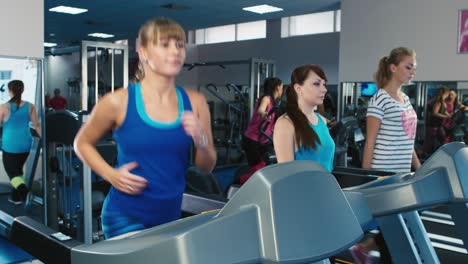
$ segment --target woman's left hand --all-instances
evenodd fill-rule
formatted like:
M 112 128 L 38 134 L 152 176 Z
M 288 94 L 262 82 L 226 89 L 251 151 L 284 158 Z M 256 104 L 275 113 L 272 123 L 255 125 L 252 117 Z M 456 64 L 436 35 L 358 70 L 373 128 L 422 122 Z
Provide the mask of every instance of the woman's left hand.
M 202 129 L 200 121 L 194 113 L 190 111 L 184 111 L 181 121 L 183 127 L 186 133 L 193 138 L 193 140 L 197 149 L 203 149 L 207 147 L 208 143 L 206 134 Z

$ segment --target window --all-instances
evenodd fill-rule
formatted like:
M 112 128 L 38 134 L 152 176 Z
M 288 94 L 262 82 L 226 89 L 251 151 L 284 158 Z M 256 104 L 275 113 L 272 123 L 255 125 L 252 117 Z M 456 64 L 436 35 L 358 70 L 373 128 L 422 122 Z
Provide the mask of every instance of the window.
M 340 32 L 341 30 L 341 10 L 337 10 L 335 14 L 335 30 L 336 32 Z
M 340 10 L 336 11 L 331 11 L 309 14 L 282 18 L 281 25 L 281 37 L 283 38 L 293 36 L 307 35 L 314 34 L 337 32 L 340 31 L 340 26 L 339 24 L 341 19 L 340 15 Z
M 199 30 L 195 30 L 195 44 L 204 44 L 205 42 L 205 29 L 197 29 Z
M 244 23 L 234 24 L 228 25 L 195 30 L 195 44 L 206 44 L 228 42 L 245 40 L 254 39 L 266 38 L 266 20 L 257 21 Z
M 206 44 L 213 43 L 219 43 L 224 42 L 235 41 L 235 24 L 231 24 L 233 25 L 230 25 L 215 27 L 205 29 L 205 42 Z
M 0 71 L 0 80 L 9 80 L 11 79 L 12 71 Z
M 239 41 L 244 40 L 257 39 L 266 38 L 266 20 L 261 20 L 263 21 L 259 21 L 244 23 L 237 24 L 236 40 Z

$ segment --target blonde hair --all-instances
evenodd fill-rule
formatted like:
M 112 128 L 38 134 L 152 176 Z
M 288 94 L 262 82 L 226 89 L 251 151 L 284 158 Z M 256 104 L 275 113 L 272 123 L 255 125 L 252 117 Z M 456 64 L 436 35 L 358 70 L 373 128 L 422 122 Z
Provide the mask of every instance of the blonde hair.
M 175 21 L 171 19 L 162 17 L 158 17 L 150 20 L 143 24 L 140 29 L 138 35 L 138 45 L 142 47 L 146 47 L 150 44 L 156 45 L 160 38 L 164 38 L 175 39 L 178 41 L 183 41 L 185 44 L 186 38 L 186 34 L 182 27 Z M 135 75 L 137 81 L 141 81 L 145 77 L 145 73 L 143 63 L 140 59 Z
M 385 56 L 380 59 L 377 72 L 373 75 L 376 83 L 379 88 L 383 88 L 391 80 L 392 74 L 389 67 L 391 64 L 398 65 L 405 57 L 409 56 L 416 57 L 416 54 L 414 50 L 404 47 L 398 47 L 391 51 L 389 56 Z

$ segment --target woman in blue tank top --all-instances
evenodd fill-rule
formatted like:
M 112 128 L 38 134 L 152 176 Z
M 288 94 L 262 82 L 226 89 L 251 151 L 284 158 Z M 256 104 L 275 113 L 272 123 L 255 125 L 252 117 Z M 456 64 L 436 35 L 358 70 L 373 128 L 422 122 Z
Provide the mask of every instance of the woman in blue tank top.
M 295 69 L 291 76 L 291 83 L 286 92 L 287 99 L 286 104 L 287 113 L 276 121 L 273 139 L 274 143 L 275 151 L 278 162 L 283 162 L 295 160 L 310 160 L 318 162 L 326 169 L 331 172 L 333 168 L 333 162 L 335 150 L 335 144 L 329 133 L 326 123 L 326 119 L 316 112 L 317 106 L 322 105 L 327 90 L 325 86 L 327 79 L 323 70 L 318 65 L 304 65 Z
M 10 179 L 10 183 L 14 189 L 11 196 L 9 197 L 9 201 L 15 204 L 20 204 L 25 200 L 28 192 L 24 179 L 23 168 L 31 149 L 32 139 L 29 123 L 33 124 L 35 130 L 40 137 L 41 131 L 35 107 L 30 103 L 22 100 L 22 94 L 24 90 L 24 83 L 20 80 L 13 80 L 8 83 L 8 91 L 11 99 L 0 107 L 0 118 L 3 129 L 2 136 L 2 159 L 5 170 Z
M 205 98 L 197 92 L 176 87 L 175 80 L 183 65 L 185 58 L 185 32 L 177 22 L 164 18 L 157 18 L 149 21 L 140 28 L 138 53 L 140 61 L 136 76 L 138 82 L 128 87 L 103 97 L 93 110 L 89 120 L 80 130 L 75 140 L 75 149 L 83 162 L 112 185 L 102 209 L 102 223 L 104 234 L 108 238 L 129 232 L 147 228 L 179 219 L 181 214 L 182 197 L 185 187 L 185 174 L 189 165 L 190 149 L 193 141 L 196 149 L 195 164 L 203 171 L 209 174 L 215 165 L 216 157 L 211 134 L 210 116 Z M 118 148 L 118 168 L 110 167 L 98 153 L 95 146 L 99 139 L 112 129 Z

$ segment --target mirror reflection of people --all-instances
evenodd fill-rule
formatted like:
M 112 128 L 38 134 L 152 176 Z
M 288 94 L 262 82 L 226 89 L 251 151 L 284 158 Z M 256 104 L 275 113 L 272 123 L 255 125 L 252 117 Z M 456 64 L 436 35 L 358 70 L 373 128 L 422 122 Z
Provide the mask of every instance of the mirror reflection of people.
M 0 118 L 3 127 L 2 140 L 2 147 L 3 165 L 7 174 L 10 179 L 10 183 L 13 188 L 12 194 L 9 198 L 9 201 L 17 204 L 21 203 L 26 199 L 28 191 L 24 178 L 23 167 L 31 149 L 32 139 L 30 128 L 30 122 L 32 123 L 37 134 L 41 136 L 41 131 L 35 106 L 31 103 L 22 100 L 22 94 L 24 90 L 24 83 L 20 80 L 13 80 L 8 83 L 8 91 L 11 99 L 0 107 Z
M 450 117 L 450 118 L 442 120 L 442 127 L 444 131 L 443 144 L 449 143 L 455 140 L 454 133 L 455 128 L 461 123 L 460 117 L 457 113 L 461 111 L 466 111 L 468 107 L 464 106 L 458 99 L 457 91 L 452 89 L 449 92 L 448 97 L 445 99 L 446 111 Z
M 166 18 L 157 18 L 148 21 L 140 29 L 138 36 L 139 41 L 138 54 L 140 62 L 137 72 L 137 82 L 127 87 L 105 95 L 94 108 L 89 119 L 79 131 L 74 142 L 75 150 L 83 162 L 112 185 L 103 205 L 102 212 L 102 226 L 106 239 L 119 235 L 160 225 L 180 218 L 183 193 L 185 189 L 185 175 L 189 166 L 192 143 L 195 150 L 195 164 L 203 173 L 210 173 L 217 161 L 211 133 L 210 115 L 205 97 L 196 91 L 176 86 L 175 81 L 183 66 L 185 59 L 185 32 L 177 22 Z M 110 131 L 112 131 L 118 148 L 118 167 L 114 168 L 107 163 L 96 149 L 96 143 Z
M 444 85 L 440 90 L 437 96 L 434 101 L 431 112 L 432 116 L 431 121 L 431 133 L 432 141 L 437 140 L 436 148 L 446 143 L 447 137 L 444 127 L 448 127 L 451 126 L 451 120 L 453 113 L 453 105 L 448 104 L 448 100 L 450 93 L 450 89 Z
M 460 111 L 466 111 L 468 110 L 468 106 L 466 106 L 459 100 L 458 99 L 457 91 L 453 89 L 451 89 L 448 97 L 446 101 L 447 104 L 451 104 L 453 109 L 453 112 L 454 114 Z
M 297 67 L 292 73 L 290 86 L 286 91 L 286 114 L 280 117 L 276 123 L 273 137 L 275 152 L 278 163 L 296 160 L 310 160 L 318 162 L 322 167 L 331 172 L 333 168 L 333 163 L 335 151 L 335 144 L 330 134 L 325 117 L 316 112 L 317 107 L 323 103 L 327 90 L 325 86 L 327 79 L 323 70 L 320 66 L 310 64 Z
M 49 100 L 49 103 L 50 107 L 56 110 L 62 110 L 66 109 L 67 105 L 67 100 L 62 96 L 61 95 L 61 90 L 57 88 L 54 91 L 54 96 L 53 98 Z

